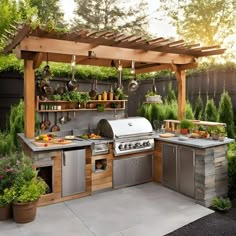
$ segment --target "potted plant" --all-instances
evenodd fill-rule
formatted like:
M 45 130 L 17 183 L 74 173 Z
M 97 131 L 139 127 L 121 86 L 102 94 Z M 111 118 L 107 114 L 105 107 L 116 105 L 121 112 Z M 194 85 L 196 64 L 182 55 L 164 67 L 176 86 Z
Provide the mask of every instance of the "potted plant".
M 35 176 L 35 177 L 30 180 L 31 181 L 26 181 L 23 185 L 19 186 L 16 185 L 12 187 L 13 194 L 15 197 L 14 196 L 13 207 L 13 217 L 16 223 L 25 223 L 33 221 L 35 219 L 37 207 L 37 202 L 41 195 L 45 194 L 47 189 L 47 185 L 44 180 L 39 177 Z
M 11 204 L 13 200 L 13 194 L 12 196 L 11 192 L 9 188 L 8 188 L 4 189 L 4 190 L 2 194 L 0 194 L 0 221 L 10 219 L 12 215 L 12 211 Z
M 102 112 L 104 112 L 105 108 L 105 105 L 103 104 L 97 104 L 97 111 Z
M 229 210 L 232 206 L 232 204 L 229 198 L 217 197 L 213 199 L 212 203 L 212 207 L 219 211 L 224 212 Z
M 146 102 L 151 102 L 162 103 L 161 96 L 159 95 L 155 92 L 151 91 L 147 91 L 146 96 L 145 94 L 146 100 Z
M 18 223 L 25 223 L 34 220 L 36 212 L 37 201 L 41 195 L 45 193 L 47 189 L 47 184 L 41 178 L 37 177 L 37 171 L 33 167 L 32 162 L 30 158 L 23 155 L 14 163 L 13 161 L 12 164 L 14 164 L 10 167 L 10 171 L 18 173 L 15 175 L 12 183 L 8 190 L 4 189 L 4 199 L 8 198 L 8 201 L 12 199 L 13 215 L 14 220 Z
M 86 105 L 90 99 L 89 93 L 87 92 L 83 92 L 85 93 L 81 93 L 80 96 L 79 103 L 82 104 L 85 109 L 86 107 Z
M 193 122 L 190 120 L 184 119 L 180 121 L 180 125 L 181 133 L 185 135 L 187 135 L 190 129 L 193 128 Z
M 222 141 L 224 141 L 225 135 L 225 127 L 221 126 L 214 126 L 213 128 L 212 126 L 210 132 L 212 139 Z

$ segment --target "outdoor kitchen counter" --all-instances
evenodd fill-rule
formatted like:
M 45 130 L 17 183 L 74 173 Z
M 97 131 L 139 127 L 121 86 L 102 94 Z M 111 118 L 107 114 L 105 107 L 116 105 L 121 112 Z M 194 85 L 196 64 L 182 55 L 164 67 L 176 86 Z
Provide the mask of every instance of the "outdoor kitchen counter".
M 58 144 L 50 146 L 51 145 L 40 147 L 35 146 L 32 142 L 36 140 L 34 139 L 30 139 L 25 137 L 23 133 L 21 133 L 17 135 L 21 140 L 22 141 L 29 147 L 31 151 L 36 152 L 49 151 L 53 151 L 58 150 L 56 151 L 62 150 L 74 148 L 79 148 L 89 146 L 91 146 L 92 143 L 90 141 L 84 140 L 80 141 L 74 140 L 72 140 L 72 143 L 68 144 Z
M 228 144 L 234 141 L 234 139 L 227 138 L 226 137 L 224 141 L 213 140 L 211 139 L 206 139 L 190 138 L 186 140 L 182 141 L 183 140 L 179 140 L 179 137 L 175 137 L 165 138 L 159 137 L 159 135 L 156 135 L 155 138 L 155 140 L 172 143 L 180 145 L 183 145 L 197 148 L 204 149 L 223 145 Z

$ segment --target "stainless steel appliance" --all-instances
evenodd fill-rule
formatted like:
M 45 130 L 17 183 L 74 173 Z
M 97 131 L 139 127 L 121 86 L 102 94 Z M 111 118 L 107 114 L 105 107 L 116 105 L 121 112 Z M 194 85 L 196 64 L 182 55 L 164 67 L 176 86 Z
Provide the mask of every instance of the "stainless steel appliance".
M 146 118 L 140 117 L 132 117 L 130 118 L 110 120 L 104 119 L 100 120 L 97 126 L 97 130 L 99 131 L 101 135 L 114 140 L 114 147 L 113 145 L 114 152 L 114 156 L 116 156 L 152 150 L 154 149 L 154 139 L 152 136 L 153 132 L 152 127 L 150 123 Z
M 85 170 L 86 166 L 86 156 L 85 149 L 77 149 L 75 150 L 71 150 L 65 151 L 63 152 L 62 165 L 62 197 L 84 192 L 86 191 L 86 174 Z
M 195 155 L 194 150 L 188 147 L 177 145 L 167 144 L 163 144 L 162 148 L 163 162 L 163 185 L 187 195 L 193 198 L 195 194 L 194 185 L 195 187 L 194 181 L 195 175 L 194 177 L 195 170 L 194 172 L 195 164 Z
M 113 139 L 113 152 L 114 156 L 113 163 L 113 188 L 117 188 L 134 185 L 150 181 L 152 180 L 152 163 L 153 155 L 151 151 L 154 149 L 154 140 L 153 136 L 152 127 L 149 121 L 142 117 L 132 117 L 123 119 L 109 120 L 103 119 L 98 122 L 97 128 L 102 136 Z

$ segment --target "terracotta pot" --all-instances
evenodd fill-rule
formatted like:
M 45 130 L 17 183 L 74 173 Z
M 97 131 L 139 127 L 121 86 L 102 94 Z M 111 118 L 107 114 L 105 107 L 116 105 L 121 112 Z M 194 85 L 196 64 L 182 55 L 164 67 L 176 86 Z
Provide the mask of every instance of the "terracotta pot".
M 12 217 L 12 209 L 11 205 L 6 205 L 8 206 L 0 207 L 0 221 L 6 220 Z
M 181 134 L 186 135 L 188 134 L 188 129 L 184 128 L 181 129 Z
M 37 205 L 38 200 L 30 203 L 13 203 L 12 208 L 13 206 L 13 217 L 16 223 L 25 223 L 30 222 L 34 220 L 36 215 Z

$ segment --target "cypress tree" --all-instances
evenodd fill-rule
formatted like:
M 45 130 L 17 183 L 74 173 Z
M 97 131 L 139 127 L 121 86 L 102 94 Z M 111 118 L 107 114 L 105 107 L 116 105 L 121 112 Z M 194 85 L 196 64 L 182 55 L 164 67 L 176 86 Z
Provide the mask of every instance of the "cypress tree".
M 194 115 L 195 119 L 201 120 L 204 119 L 203 115 L 204 111 L 204 107 L 202 98 L 200 94 L 199 95 L 196 100 L 194 111 Z
M 214 100 L 212 99 L 207 98 L 207 101 L 205 109 L 205 120 L 207 121 L 211 121 L 216 122 L 217 120 L 218 115 L 217 114 L 217 109 L 215 105 Z
M 221 95 L 221 96 L 219 104 L 219 121 L 225 123 L 226 123 L 227 127 L 226 126 L 227 136 L 231 138 L 235 138 L 234 123 L 234 118 L 232 102 L 230 97 L 228 93 L 229 92 L 224 91 Z

